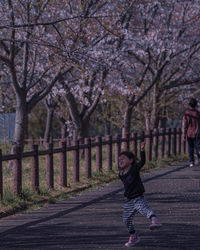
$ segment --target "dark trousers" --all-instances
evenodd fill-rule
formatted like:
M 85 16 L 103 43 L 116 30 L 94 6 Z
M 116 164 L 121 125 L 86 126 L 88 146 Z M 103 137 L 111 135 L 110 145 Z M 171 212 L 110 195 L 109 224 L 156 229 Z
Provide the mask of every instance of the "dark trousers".
M 188 137 L 187 139 L 188 143 L 188 147 L 190 162 L 194 162 L 194 149 L 196 152 L 196 154 L 199 159 L 200 157 L 200 153 L 199 155 L 200 147 L 200 139 L 199 137 L 193 138 Z

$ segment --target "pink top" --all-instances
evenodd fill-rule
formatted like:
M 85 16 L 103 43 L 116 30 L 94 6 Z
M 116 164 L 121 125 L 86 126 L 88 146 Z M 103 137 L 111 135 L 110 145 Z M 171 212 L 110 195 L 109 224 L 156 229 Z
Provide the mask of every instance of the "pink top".
M 199 128 L 200 120 L 200 113 L 194 108 L 190 108 L 190 109 L 186 111 L 183 117 L 183 124 L 182 128 L 183 136 L 186 137 L 186 136 L 191 138 L 195 138 L 197 134 Z

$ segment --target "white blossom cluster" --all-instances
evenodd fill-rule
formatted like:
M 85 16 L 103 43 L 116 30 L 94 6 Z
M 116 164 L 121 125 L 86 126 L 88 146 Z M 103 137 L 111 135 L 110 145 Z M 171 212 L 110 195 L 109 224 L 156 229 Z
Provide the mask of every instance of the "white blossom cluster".
M 9 6 L 8 1 L 1 0 L 0 5 L 0 56 L 1 64 L 6 65 L 4 70 L 10 75 L 10 79 L 14 79 L 14 90 L 17 90 L 16 81 L 20 89 L 25 89 L 25 94 L 28 102 L 40 95 L 44 94 L 58 73 L 65 75 L 67 87 L 61 87 L 58 79 L 51 90 L 54 96 L 65 96 L 68 90 L 78 103 L 89 107 L 99 93 L 103 96 L 100 101 L 106 103 L 106 95 L 115 93 L 124 96 L 139 95 L 151 85 L 158 74 L 160 83 L 166 84 L 186 79 L 190 80 L 199 73 L 200 52 L 199 54 L 200 38 L 199 26 L 200 22 L 200 0 L 188 1 L 182 1 L 174 0 L 170 1 L 156 0 L 140 1 L 110 0 L 90 1 L 92 7 L 89 6 L 89 1 L 73 0 L 50 1 L 45 5 L 44 1 L 36 1 L 14 0 Z M 11 66 L 9 49 L 13 46 L 15 52 Z M 95 71 L 97 75 L 92 86 L 87 83 L 92 81 L 92 76 Z M 101 77 L 106 68 L 107 72 L 105 79 Z M 64 73 L 70 68 L 69 73 Z

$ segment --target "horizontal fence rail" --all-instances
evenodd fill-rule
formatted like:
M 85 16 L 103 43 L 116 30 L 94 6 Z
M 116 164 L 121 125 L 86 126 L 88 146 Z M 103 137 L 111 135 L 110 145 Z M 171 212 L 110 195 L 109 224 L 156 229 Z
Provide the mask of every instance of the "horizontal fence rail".
M 22 160 L 25 158 L 30 158 L 31 180 L 31 190 L 39 192 L 40 188 L 39 177 L 39 156 L 45 156 L 46 168 L 46 184 L 48 188 L 54 188 L 54 154 L 59 154 L 59 181 L 61 187 L 67 187 L 67 152 L 73 152 L 73 182 L 80 182 L 80 162 L 81 152 L 84 156 L 85 174 L 86 178 L 92 178 L 91 149 L 95 149 L 96 167 L 96 171 L 102 171 L 102 166 L 103 162 L 102 157 L 102 149 L 105 145 L 106 153 L 106 166 L 107 170 L 112 170 L 113 161 L 118 165 L 118 155 L 123 150 L 131 150 L 137 156 L 139 148 L 139 142 L 145 139 L 146 143 L 146 156 L 148 161 L 155 159 L 166 157 L 186 152 L 186 143 L 181 140 L 182 133 L 180 129 L 173 128 L 175 129 L 157 129 L 139 134 L 135 133 L 127 134 L 124 138 L 119 134 L 113 136 L 109 135 L 102 137 L 99 136 L 94 138 L 85 138 L 85 140 L 69 140 L 67 137 L 66 140 L 57 140 L 59 144 L 58 148 L 54 148 L 53 143 L 46 144 L 45 150 L 38 151 L 38 145 L 35 145 L 33 140 L 30 140 L 30 147 L 31 151 L 27 152 L 22 152 L 21 148 L 16 146 L 14 154 L 6 155 L 2 155 L 2 151 L 0 148 L 0 199 L 3 199 L 3 161 L 12 161 L 13 165 L 13 191 L 16 195 L 20 195 L 22 190 Z

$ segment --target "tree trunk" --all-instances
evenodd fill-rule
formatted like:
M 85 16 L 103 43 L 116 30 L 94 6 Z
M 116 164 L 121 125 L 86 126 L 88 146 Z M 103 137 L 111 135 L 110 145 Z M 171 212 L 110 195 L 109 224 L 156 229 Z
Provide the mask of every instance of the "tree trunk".
M 53 118 L 54 114 L 54 111 L 57 105 L 57 103 L 56 103 L 51 95 L 50 93 L 44 101 L 47 112 L 46 126 L 45 130 L 44 139 L 44 145 L 45 145 L 51 141 L 49 140 L 53 140 L 52 127 Z
M 67 128 L 65 124 L 61 124 L 61 139 L 65 139 L 67 136 L 66 128 L 67 130 Z
M 104 119 L 104 125 L 105 131 L 105 135 L 110 135 L 111 133 L 111 125 L 110 121 L 109 121 L 106 119 Z
M 123 119 L 123 126 L 122 131 L 123 131 L 122 135 L 124 135 L 128 133 L 130 133 L 131 126 L 131 122 L 132 116 L 133 107 L 131 103 L 128 103 L 127 106 Z
M 16 108 L 16 112 L 15 123 L 13 140 L 11 150 L 11 154 L 14 154 L 16 150 L 16 146 L 20 146 L 23 153 L 24 147 L 25 130 L 26 131 L 27 131 L 28 123 L 28 110 L 27 105 L 25 101 L 23 101 L 21 100 L 25 98 L 17 98 L 16 102 L 17 102 Z M 13 161 L 9 161 L 8 167 L 10 170 L 13 166 Z
M 122 135 L 122 138 L 125 138 L 126 136 L 126 134 L 130 133 L 131 126 L 131 122 L 133 107 L 132 102 L 133 104 L 134 97 L 134 95 L 129 102 L 129 100 L 128 99 L 127 106 L 123 119 Z M 126 148 L 126 144 L 124 143 L 122 143 L 122 149 L 125 149 Z
M 157 128 L 157 123 L 156 125 L 157 121 L 157 85 L 155 84 L 153 88 L 152 95 L 152 108 L 150 120 L 150 124 L 149 129 L 154 130 L 152 129 Z
M 67 127 L 65 123 L 61 123 L 60 121 L 61 127 L 61 138 L 64 139 L 67 137 Z
M 27 124 L 25 132 L 25 137 L 23 138 L 28 139 L 29 137 L 29 113 L 27 116 Z
M 147 111 L 144 112 L 145 122 L 145 127 L 146 131 L 149 131 L 150 129 L 150 121 L 149 112 Z
M 162 128 L 166 128 L 166 120 L 167 122 L 166 115 L 166 107 L 163 107 L 160 112 L 159 127 Z
M 48 108 L 47 110 L 47 114 L 46 125 L 44 137 L 44 146 L 45 144 L 50 142 L 50 138 L 52 131 L 52 126 L 54 111 L 52 108 Z
M 17 98 L 16 113 L 15 124 L 14 133 L 13 142 L 13 146 L 18 145 L 20 145 L 22 148 L 23 151 L 24 144 L 25 132 L 27 131 L 28 123 L 28 110 L 26 102 L 21 100 L 23 98 Z
M 78 131 L 77 129 L 76 133 L 78 137 L 78 139 L 85 138 L 89 136 L 89 120 L 84 120 L 86 121 L 81 120 L 79 126 L 76 127 L 78 127 Z

